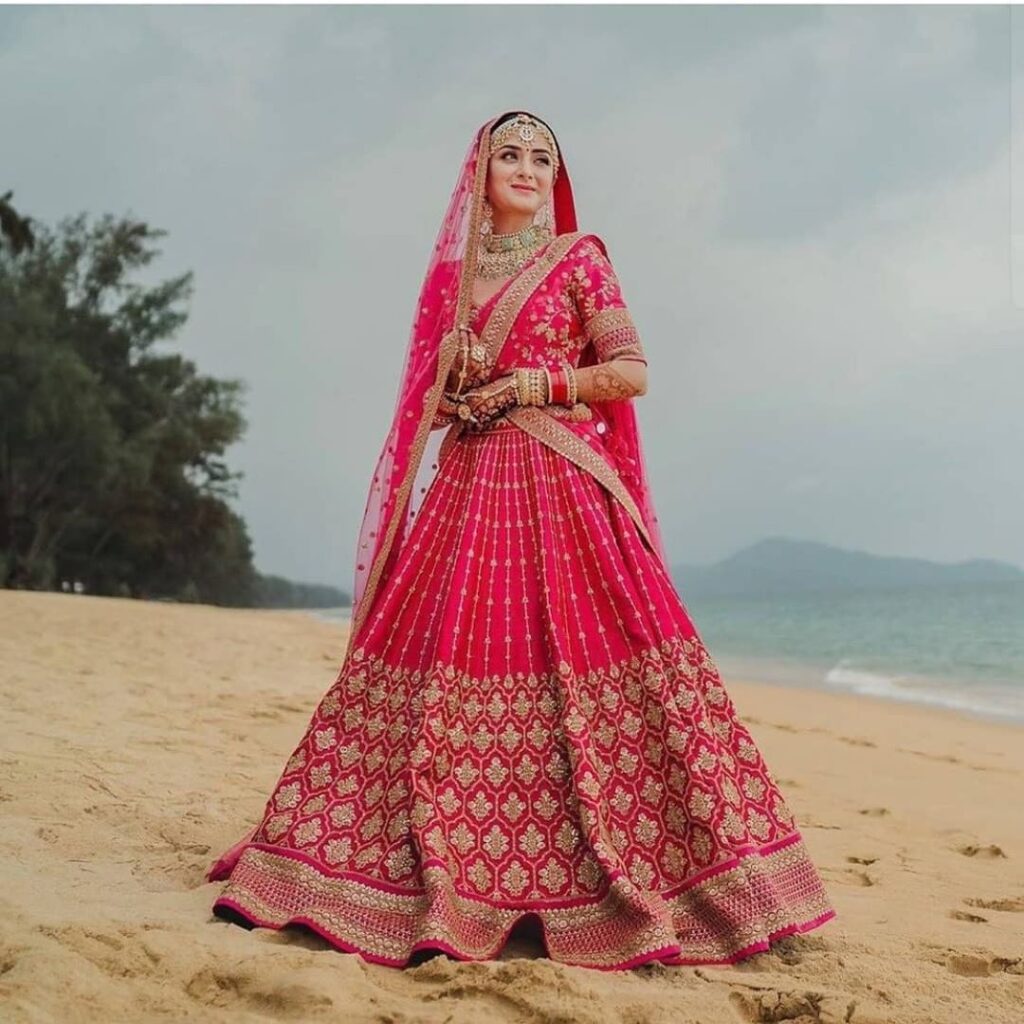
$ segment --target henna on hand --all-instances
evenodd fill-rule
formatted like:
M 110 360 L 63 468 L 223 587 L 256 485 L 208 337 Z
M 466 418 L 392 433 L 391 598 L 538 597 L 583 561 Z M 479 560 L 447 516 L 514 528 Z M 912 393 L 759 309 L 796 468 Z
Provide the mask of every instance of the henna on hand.
M 646 366 L 642 369 L 638 369 L 638 361 L 622 361 L 611 361 L 576 369 L 578 400 L 584 402 L 608 400 L 619 400 L 646 394 Z M 624 362 L 632 362 L 633 365 L 623 365 Z
M 471 389 L 462 395 L 462 400 L 469 406 L 475 420 L 481 424 L 496 418 L 516 404 L 515 392 L 512 387 L 513 375 L 507 374 L 493 381 Z

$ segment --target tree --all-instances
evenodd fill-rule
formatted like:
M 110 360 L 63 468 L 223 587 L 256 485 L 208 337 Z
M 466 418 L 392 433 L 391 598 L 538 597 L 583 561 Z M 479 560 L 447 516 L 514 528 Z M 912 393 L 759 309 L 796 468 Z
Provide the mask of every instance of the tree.
M 36 232 L 35 243 L 14 253 L 0 247 L 0 585 L 52 589 L 67 577 L 83 580 L 90 592 L 173 597 L 239 604 L 252 604 L 257 585 L 245 522 L 227 506 L 242 475 L 230 472 L 223 455 L 242 435 L 245 425 L 240 409 L 243 383 L 204 376 L 180 354 L 156 351 L 156 344 L 172 337 L 188 318 L 183 306 L 191 294 L 192 272 L 144 288 L 131 277 L 160 253 L 152 243 L 167 233 L 136 221 L 105 216 L 90 226 L 83 214 Z
M 34 236 L 31 226 L 31 218 L 21 217 L 10 203 L 14 193 L 10 190 L 0 197 L 0 239 L 6 240 L 14 254 L 18 254 L 25 249 L 31 249 L 34 244 Z

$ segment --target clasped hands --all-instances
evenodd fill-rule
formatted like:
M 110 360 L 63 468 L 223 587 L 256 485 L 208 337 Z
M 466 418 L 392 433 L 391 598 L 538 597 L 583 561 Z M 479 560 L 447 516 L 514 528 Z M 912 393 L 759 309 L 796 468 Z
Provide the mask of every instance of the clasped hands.
M 439 405 L 438 414 L 447 418 L 462 420 L 473 426 L 482 426 L 501 416 L 509 409 L 519 404 L 515 383 L 515 373 L 509 373 L 488 382 L 476 385 L 457 396 L 453 391 L 445 391 Z

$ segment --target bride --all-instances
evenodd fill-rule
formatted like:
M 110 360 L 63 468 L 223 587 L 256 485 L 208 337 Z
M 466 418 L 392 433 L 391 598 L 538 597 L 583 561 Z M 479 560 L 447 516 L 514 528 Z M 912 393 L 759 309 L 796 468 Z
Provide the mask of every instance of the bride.
M 215 914 L 258 927 L 305 924 L 337 947 L 380 963 L 403 966 L 417 949 L 437 949 L 461 959 L 494 959 L 520 917 L 539 919 L 548 957 L 571 965 L 623 969 L 654 960 L 673 965 L 731 963 L 768 948 L 773 939 L 820 926 L 836 915 L 795 821 L 673 585 L 651 499 L 633 402 L 647 387 L 647 359 L 602 239 L 578 229 L 567 164 L 552 130 L 534 114 L 513 110 L 481 125 L 467 150 L 419 295 L 393 419 L 372 479 L 358 543 L 353 617 L 348 649 L 336 679 L 319 703 L 253 829 L 210 868 L 208 879 L 228 881 L 214 903 Z

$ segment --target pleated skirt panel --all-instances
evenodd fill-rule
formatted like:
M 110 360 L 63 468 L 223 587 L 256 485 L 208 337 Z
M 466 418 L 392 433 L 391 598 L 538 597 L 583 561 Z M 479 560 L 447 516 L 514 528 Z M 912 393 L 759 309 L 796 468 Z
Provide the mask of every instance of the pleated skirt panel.
M 551 959 L 596 968 L 625 968 L 656 959 L 669 964 L 729 963 L 767 948 L 773 938 L 819 926 L 836 915 L 791 813 L 659 558 L 649 550 L 627 511 L 591 475 L 509 422 L 484 433 L 464 435 L 447 452 L 392 574 L 379 593 L 358 648 L 350 649 L 275 787 L 251 839 L 210 876 L 229 879 L 213 907 L 266 927 L 305 923 L 339 947 L 379 962 L 402 966 L 416 949 L 437 948 L 463 959 L 493 959 L 518 918 L 537 915 Z

